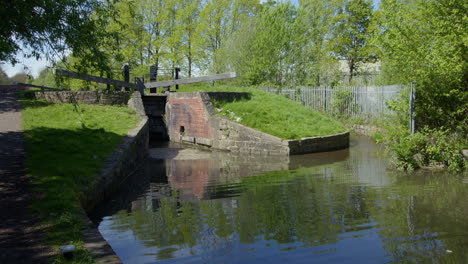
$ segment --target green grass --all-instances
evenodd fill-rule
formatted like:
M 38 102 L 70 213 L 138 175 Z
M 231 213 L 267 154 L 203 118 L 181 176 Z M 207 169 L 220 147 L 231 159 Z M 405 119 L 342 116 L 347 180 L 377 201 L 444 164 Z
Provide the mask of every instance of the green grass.
M 245 88 L 225 86 L 186 86 L 180 88 L 180 92 L 206 91 L 225 91 L 246 92 L 250 92 L 250 98 L 231 102 L 214 102 L 215 107 L 222 110 L 217 115 L 225 117 L 242 124 L 269 134 L 285 139 L 299 139 L 307 137 L 324 136 L 344 132 L 347 130 L 342 124 L 335 120 L 305 107 L 284 97 L 252 88 Z
M 73 244 L 79 247 L 74 261 L 68 262 L 60 256 L 56 257 L 52 262 L 57 263 L 93 263 L 92 259 L 82 246 L 81 227 L 82 211 L 79 201 L 80 195 L 84 188 L 100 169 L 107 155 L 114 150 L 128 130 L 136 126 L 138 119 L 134 112 L 126 107 L 61 104 L 52 104 L 44 101 L 22 99 L 22 126 L 24 130 L 26 146 L 26 160 L 25 165 L 27 173 L 31 178 L 36 191 L 40 194 L 40 199 L 33 204 L 33 209 L 50 227 L 48 231 L 48 240 L 53 247 L 65 244 Z

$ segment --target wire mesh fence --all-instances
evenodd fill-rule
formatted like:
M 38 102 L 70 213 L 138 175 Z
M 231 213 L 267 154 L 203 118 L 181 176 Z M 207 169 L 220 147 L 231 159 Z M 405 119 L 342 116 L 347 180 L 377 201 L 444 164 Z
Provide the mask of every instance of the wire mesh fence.
M 361 118 L 369 121 L 393 113 L 387 104 L 388 101 L 398 99 L 402 93 L 409 96 L 410 85 L 387 85 L 385 86 L 352 86 L 332 87 L 328 86 L 314 87 L 282 88 L 283 89 L 273 88 L 260 88 L 265 91 L 282 95 L 317 111 L 324 112 L 331 115 L 335 115 L 343 117 Z

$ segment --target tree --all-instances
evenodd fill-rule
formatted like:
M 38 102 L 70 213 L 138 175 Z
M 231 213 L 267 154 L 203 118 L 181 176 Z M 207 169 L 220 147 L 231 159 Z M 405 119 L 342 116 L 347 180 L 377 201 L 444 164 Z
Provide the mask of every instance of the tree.
M 297 82 L 303 85 L 320 85 L 324 83 L 328 84 L 332 81 L 336 74 L 337 70 L 337 62 L 335 58 L 329 55 L 328 45 L 327 41 L 334 41 L 334 39 L 329 39 L 329 34 L 333 29 L 334 17 L 342 4 L 342 0 L 300 0 L 297 20 L 296 53 L 296 74 Z
M 94 64 L 99 64 L 103 62 L 98 49 L 96 48 L 99 41 L 98 33 L 100 28 L 97 13 L 103 11 L 104 4 L 97 0 L 50 0 L 48 1 L 3 1 L 0 10 L 0 15 L 2 18 L 2 22 L 0 26 L 0 61 L 8 61 L 14 64 L 18 62 L 16 55 L 21 51 L 28 57 L 32 57 L 39 58 L 43 56 L 47 59 L 53 59 L 58 55 L 70 50 L 77 56 L 83 56 L 88 61 L 93 61 Z M 89 56 L 92 52 L 93 56 Z
M 198 45 L 200 43 L 198 35 L 196 29 L 199 22 L 200 16 L 200 12 L 201 0 L 191 0 L 189 1 L 183 1 L 182 6 L 178 15 L 178 30 L 181 35 L 180 39 L 181 43 L 181 50 L 187 61 L 188 72 L 188 76 L 191 77 L 192 75 L 193 64 L 201 57 L 200 48 Z
M 202 39 L 201 47 L 205 54 L 204 57 L 211 59 L 212 72 L 220 72 L 223 64 L 217 52 L 223 47 L 229 36 L 231 36 L 244 21 L 250 17 L 253 17 L 257 12 L 259 8 L 259 0 L 209 0 L 204 6 L 200 14 L 200 22 L 197 28 L 197 35 Z
M 179 29 L 178 24 L 180 23 L 179 19 L 181 19 L 179 14 L 181 14 L 179 1 L 175 0 L 166 0 L 166 18 L 164 22 L 165 26 L 165 30 L 164 32 L 167 51 L 166 58 L 169 68 L 172 69 L 179 65 L 182 59 L 180 52 L 182 33 Z
M 370 34 L 368 29 L 370 25 L 372 13 L 372 3 L 367 0 L 349 0 L 338 11 L 338 13 L 335 17 L 335 23 L 334 28 L 330 42 L 331 48 L 337 58 L 346 59 L 347 61 L 349 72 L 349 80 L 351 81 L 353 74 L 359 68 L 359 63 L 366 62 L 375 58 L 375 56 L 370 52 L 368 42 L 370 38 Z
M 242 81 L 246 84 L 256 85 L 264 83 L 270 83 L 280 85 L 289 82 L 292 76 L 293 66 L 292 61 L 293 47 L 295 32 L 295 19 L 297 10 L 291 3 L 271 4 L 266 4 L 260 14 L 252 18 L 246 19 L 237 30 L 232 33 L 214 59 L 219 59 L 218 65 L 223 65 L 223 69 L 233 70 L 237 71 L 241 75 Z
M 379 30 L 374 37 L 373 43 L 381 51 L 383 75 L 387 81 L 397 83 L 408 83 L 416 80 L 417 95 L 416 106 L 417 118 L 416 122 L 419 127 L 427 126 L 437 128 L 444 126 L 453 130 L 458 130 L 466 135 L 468 128 L 468 60 L 467 56 L 468 36 L 466 30 L 468 23 L 466 19 L 468 11 L 468 3 L 462 1 L 440 0 L 427 1 L 423 0 L 383 0 L 380 5 L 378 13 L 377 26 Z

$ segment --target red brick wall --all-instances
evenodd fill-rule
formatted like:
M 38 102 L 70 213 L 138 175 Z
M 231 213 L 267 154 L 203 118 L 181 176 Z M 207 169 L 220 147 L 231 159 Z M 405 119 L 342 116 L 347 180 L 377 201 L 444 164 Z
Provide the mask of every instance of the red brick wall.
M 166 119 L 169 134 L 171 139 L 179 139 L 183 136 L 198 138 L 211 138 L 211 129 L 209 123 L 209 116 L 205 109 L 202 101 L 199 96 L 186 95 L 191 98 L 185 98 L 169 97 L 167 103 L 168 106 L 166 114 L 169 116 Z M 180 133 L 181 127 L 184 127 L 184 133 Z

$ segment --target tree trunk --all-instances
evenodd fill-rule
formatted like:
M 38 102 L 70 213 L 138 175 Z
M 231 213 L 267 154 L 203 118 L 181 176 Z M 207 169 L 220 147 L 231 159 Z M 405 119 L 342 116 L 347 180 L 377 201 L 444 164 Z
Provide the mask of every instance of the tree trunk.
M 352 79 L 355 68 L 355 64 L 354 59 L 349 59 L 348 65 L 349 67 L 349 84 L 351 84 Z

